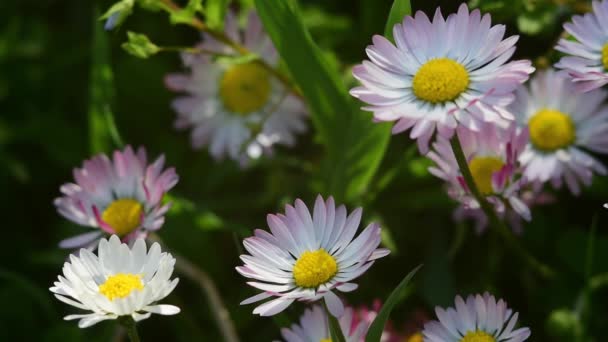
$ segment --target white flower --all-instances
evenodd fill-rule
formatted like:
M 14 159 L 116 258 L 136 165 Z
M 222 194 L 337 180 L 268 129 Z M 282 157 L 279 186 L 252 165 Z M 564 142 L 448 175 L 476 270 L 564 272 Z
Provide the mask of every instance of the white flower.
M 554 187 L 561 187 L 563 180 L 574 194 L 580 193 L 580 183 L 589 186 L 592 180 L 593 173 L 606 174 L 606 168 L 588 152 L 608 153 L 608 107 L 604 103 L 608 94 L 600 89 L 576 95 L 574 84 L 562 73 L 548 70 L 539 73 L 531 80 L 529 88 L 522 86 L 516 91 L 516 100 L 508 109 L 516 115 L 518 124 L 529 131 L 529 141 L 523 152 L 518 156 L 524 170 L 524 176 L 531 182 L 543 182 L 551 181 Z
M 63 273 L 50 289 L 60 301 L 92 313 L 70 315 L 65 317 L 66 320 L 80 319 L 78 327 L 85 328 L 104 320 L 115 319 L 121 316 L 131 316 L 136 322 L 147 318 L 153 313 L 164 315 L 174 315 L 181 311 L 177 306 L 156 303 L 170 294 L 178 283 L 178 279 L 170 280 L 174 267 L 175 260 L 171 255 L 160 250 L 160 246 L 155 242 L 148 252 L 143 239 L 138 239 L 130 250 L 128 245 L 120 242 L 118 236 L 114 235 L 108 240 L 100 239 L 97 256 L 87 249 L 81 249 L 79 256 L 70 255 L 70 260 L 64 264 Z
M 291 146 L 296 142 L 295 134 L 306 131 L 305 119 L 306 115 L 304 104 L 289 91 L 279 80 L 257 61 L 235 63 L 228 58 L 218 60 L 211 54 L 183 54 L 183 63 L 192 72 L 187 74 L 171 74 L 167 76 L 166 83 L 169 88 L 187 94 L 174 100 L 171 107 L 179 114 L 175 124 L 178 129 L 192 128 L 191 139 L 194 148 L 200 148 L 208 144 L 210 153 L 216 160 L 226 156 L 245 164 L 249 158 L 258 158 L 264 153 L 272 153 L 272 146 L 276 144 Z M 270 65 L 277 65 L 277 54 L 270 39 L 264 32 L 260 20 L 253 11 L 249 16 L 248 23 L 242 38 L 234 14 L 228 13 L 225 24 L 225 33 L 231 39 L 247 48 L 250 52 L 255 53 Z M 226 55 L 240 56 L 235 51 L 218 41 L 208 34 L 203 33 L 203 42 L 197 46 L 200 50 Z
M 363 108 L 372 111 L 376 120 L 396 122 L 392 133 L 399 133 L 411 128 L 410 137 L 417 140 L 419 148 L 424 154 L 428 149 L 428 143 L 436 129 L 441 137 L 450 138 L 455 128 L 460 125 L 478 132 L 483 122 L 505 126 L 515 118 L 503 108 L 513 100 L 513 91 L 522 83 L 526 81 L 534 69 L 528 60 L 507 62 L 515 52 L 516 35 L 503 40 L 505 25 L 491 26 L 490 14 L 481 16 L 479 10 L 469 11 L 466 4 L 462 4 L 456 14 L 452 14 L 445 19 L 438 7 L 432 21 L 420 10 L 414 17 L 406 16 L 401 24 L 394 25 L 393 33 L 396 46 L 380 35 L 373 36 L 373 43 L 366 51 L 370 61 L 365 61 L 353 69 L 353 74 L 363 85 L 351 90 L 351 94 L 369 105 Z
M 170 207 L 170 203 L 162 204 L 163 195 L 179 181 L 174 168 L 163 169 L 165 159 L 162 155 L 152 163 L 148 164 L 145 148 L 141 147 L 135 151 L 128 145 L 123 151 L 115 150 L 111 159 L 103 153 L 84 161 L 82 168 L 74 168 L 74 183 L 65 183 L 60 189 L 64 196 L 55 199 L 54 204 L 61 215 L 80 225 L 94 228 L 94 231 L 78 235 L 60 242 L 60 247 L 64 248 L 87 247 L 96 246 L 99 239 L 105 233 L 118 235 L 126 241 L 132 241 L 138 238 L 145 238 L 148 232 L 160 229 L 164 222 L 164 215 Z
M 569 55 L 562 58 L 555 66 L 566 71 L 571 78 L 576 84 L 574 88 L 580 92 L 585 92 L 599 88 L 608 83 L 608 1 L 592 1 L 593 11 L 582 16 L 577 15 L 572 18 L 572 23 L 566 23 L 563 25 L 565 30 L 577 40 L 575 41 L 563 38 L 559 42 L 555 49 Z
M 498 215 L 502 217 L 512 217 L 511 213 L 515 213 L 529 222 L 531 218 L 530 210 L 521 197 L 520 191 L 525 182 L 521 177 L 521 171 L 517 162 L 517 158 L 527 143 L 527 136 L 525 132 L 517 133 L 515 127 L 504 130 L 490 124 L 485 124 L 479 132 L 475 132 L 462 127 L 457 128 L 457 133 L 462 149 L 475 184 L 481 195 L 485 197 L 488 202 L 493 205 Z M 463 209 L 469 216 L 472 212 L 482 216 L 477 216 L 479 228 L 485 227 L 487 220 L 478 202 L 469 189 L 461 172 L 448 139 L 439 136 L 427 156 L 436 163 L 428 169 L 430 173 L 446 181 L 448 185 L 448 194 L 463 205 L 456 211 L 458 216 Z
M 342 302 L 333 290 L 348 292 L 355 290 L 358 286 L 351 282 L 370 268 L 376 259 L 386 256 L 390 251 L 382 248 L 377 249 L 381 239 L 379 226 L 375 223 L 370 224 L 353 240 L 360 222 L 362 210 L 358 208 L 348 216 L 344 205 L 336 208 L 332 196 L 326 202 L 319 195 L 315 202 L 313 216 L 301 200 L 296 200 L 295 207 L 287 205 L 285 214 L 268 215 L 267 220 L 271 233 L 261 230 L 255 230 L 254 236 L 244 240 L 244 247 L 251 255 L 240 255 L 245 265 L 235 268 L 245 277 L 255 279 L 248 284 L 265 292 L 245 300 L 240 304 L 247 304 L 273 297 L 278 297 L 255 308 L 253 312 L 265 316 L 270 316 L 281 312 L 296 300 L 310 302 L 323 299 L 332 314 L 337 317 L 341 316 L 344 310 Z
M 465 302 L 459 295 L 455 299 L 455 309 L 450 307 L 446 310 L 436 306 L 435 311 L 439 321 L 432 321 L 426 324 L 423 333 L 425 342 L 519 342 L 524 341 L 531 335 L 530 328 L 521 328 L 513 330 L 518 318 L 518 314 L 507 308 L 507 304 L 502 299 L 497 302 L 495 298 L 487 293 L 483 295 L 469 296 Z

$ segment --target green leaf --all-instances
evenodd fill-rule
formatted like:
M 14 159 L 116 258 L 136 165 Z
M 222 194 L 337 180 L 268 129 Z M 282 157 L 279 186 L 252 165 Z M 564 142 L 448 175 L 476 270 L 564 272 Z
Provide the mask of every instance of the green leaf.
M 393 39 L 393 29 L 394 25 L 403 21 L 404 17 L 411 14 L 411 5 L 410 0 L 395 0 L 391 8 L 385 28 L 385 37 L 392 41 Z
M 329 323 L 329 327 L 331 339 L 332 342 L 346 342 L 346 341 L 339 323 L 338 319 L 329 313 L 329 310 L 326 309 L 327 315 Z
M 189 0 L 187 6 L 180 10 L 172 10 L 170 17 L 170 22 L 173 24 L 188 24 L 192 22 L 195 18 L 197 13 L 203 13 L 202 0 Z
M 210 28 L 219 30 L 223 29 L 223 25 L 225 16 L 227 11 L 230 0 L 207 0 L 207 4 L 205 8 L 206 22 Z
M 113 5 L 101 16 L 100 20 L 106 20 L 106 24 L 105 29 L 110 30 L 120 26 L 131 14 L 133 9 L 134 4 L 134 0 L 123 0 L 118 2 Z M 95 16 L 98 17 L 98 15 Z
M 408 273 L 405 277 L 393 291 L 383 305 L 380 311 L 370 326 L 364 342 L 379 342 L 385 325 L 388 320 L 392 310 L 402 297 L 401 295 L 405 290 L 410 281 L 416 273 L 423 265 L 420 265 Z
M 136 33 L 129 31 L 127 33 L 128 37 L 128 41 L 122 44 L 121 47 L 130 54 L 136 57 L 144 59 L 149 57 L 159 52 L 160 48 L 149 40 L 147 36 L 143 34 Z
M 93 24 L 93 30 L 94 34 L 91 49 L 91 54 L 92 58 L 91 65 L 90 86 L 88 116 L 89 122 L 89 142 L 92 155 L 93 154 L 110 151 L 113 147 L 121 147 L 123 144 L 115 125 L 111 105 L 114 97 L 113 76 L 109 61 L 109 45 L 107 39 L 107 35 L 96 21 Z
M 255 3 L 262 22 L 284 61 L 288 70 L 304 95 L 312 115 L 312 121 L 321 142 L 325 147 L 326 155 L 321 164 L 321 184 L 324 192 L 330 193 L 339 201 L 355 201 L 364 192 L 377 169 L 386 149 L 390 135 L 390 127 L 386 124 L 373 124 L 370 113 L 365 113 L 356 108 L 360 105 L 348 94 L 346 87 L 340 79 L 340 73 L 325 58 L 305 27 L 294 0 L 256 0 Z

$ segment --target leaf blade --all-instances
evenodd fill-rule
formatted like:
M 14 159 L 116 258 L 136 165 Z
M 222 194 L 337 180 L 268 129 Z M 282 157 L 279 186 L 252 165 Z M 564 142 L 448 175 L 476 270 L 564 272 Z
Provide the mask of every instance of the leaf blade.
M 392 41 L 393 39 L 393 29 L 394 25 L 401 22 L 404 17 L 411 14 L 411 4 L 410 0 L 394 0 L 393 4 L 389 13 L 388 19 L 386 23 L 385 30 L 384 34 L 386 38 Z
M 381 338 L 383 330 L 392 310 L 399 300 L 401 294 L 406 288 L 412 278 L 423 265 L 420 265 L 408 273 L 392 292 L 383 305 L 380 311 L 370 326 L 364 342 L 379 342 Z

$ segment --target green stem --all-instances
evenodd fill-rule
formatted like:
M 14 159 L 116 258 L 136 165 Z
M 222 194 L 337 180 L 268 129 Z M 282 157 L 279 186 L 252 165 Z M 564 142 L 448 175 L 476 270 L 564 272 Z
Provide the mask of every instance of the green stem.
M 330 333 L 331 341 L 334 342 L 344 342 L 346 341 L 339 323 L 338 319 L 332 315 L 328 308 L 326 304 L 324 304 L 325 309 L 328 320 L 328 325 Z
M 513 235 L 510 230 L 503 221 L 499 218 L 494 209 L 486 199 L 479 191 L 474 181 L 463 151 L 457 134 L 456 134 L 449 140 L 460 170 L 470 191 L 473 195 L 486 215 L 489 219 L 490 224 L 507 243 L 517 256 L 533 268 L 545 278 L 551 278 L 555 276 L 555 272 L 549 267 L 539 261 L 527 251 Z
M 123 316 L 119 318 L 119 322 L 124 326 L 131 342 L 140 342 L 140 339 L 136 328 L 136 324 L 132 317 L 128 316 Z

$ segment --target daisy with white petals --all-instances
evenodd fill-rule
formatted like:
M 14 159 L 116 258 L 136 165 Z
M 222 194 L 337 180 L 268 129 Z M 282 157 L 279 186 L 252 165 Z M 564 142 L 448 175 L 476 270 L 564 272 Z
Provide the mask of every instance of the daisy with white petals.
M 175 260 L 171 255 L 160 250 L 160 246 L 156 243 L 148 250 L 143 239 L 138 239 L 131 249 L 114 234 L 109 240 L 100 239 L 97 256 L 87 249 L 81 249 L 79 256 L 70 255 L 70 260 L 64 264 L 63 273 L 50 289 L 60 301 L 91 313 L 70 315 L 65 317 L 66 320 L 79 319 L 79 327 L 86 328 L 104 320 L 116 319 L 122 316 L 129 316 L 138 322 L 149 317 L 153 313 L 164 315 L 174 315 L 181 311 L 177 306 L 156 303 L 171 293 L 178 283 L 178 279 L 170 279 L 174 268 Z
M 375 260 L 389 254 L 388 249 L 378 248 L 381 239 L 379 226 L 375 223 L 370 224 L 353 240 L 359 226 L 362 211 L 359 207 L 349 215 L 343 205 L 337 208 L 332 197 L 325 201 L 318 195 L 312 216 L 303 202 L 297 199 L 294 206 L 286 205 L 286 214 L 268 215 L 267 220 L 270 232 L 255 229 L 254 236 L 244 240 L 244 247 L 250 254 L 240 256 L 245 265 L 236 268 L 238 272 L 244 276 L 255 280 L 247 283 L 265 292 L 245 300 L 240 304 L 247 304 L 273 297 L 277 297 L 255 308 L 253 312 L 265 316 L 270 316 L 281 312 L 296 300 L 310 302 L 323 299 L 332 315 L 339 317 L 343 314 L 344 309 L 342 301 L 333 291 L 349 292 L 356 289 L 357 285 L 351 282 L 370 268 Z
M 524 131 L 518 134 L 514 126 L 505 130 L 489 124 L 485 124 L 479 132 L 474 132 L 462 127 L 457 128 L 457 134 L 475 184 L 478 190 L 495 209 L 499 216 L 510 216 L 510 213 L 515 213 L 527 220 L 531 219 L 530 210 L 520 196 L 520 190 L 525 181 L 521 176 L 517 160 L 519 155 L 527 143 L 527 137 Z M 429 168 L 430 173 L 442 179 L 448 183 L 448 194 L 461 203 L 462 207 L 457 210 L 457 214 L 464 210 L 469 217 L 473 211 L 478 221 L 478 230 L 483 229 L 487 224 L 487 219 L 478 202 L 469 189 L 461 172 L 448 139 L 440 136 L 433 144 L 433 149 L 427 156 L 437 164 Z
M 320 305 L 315 305 L 310 309 L 306 309 L 300 320 L 300 324 L 294 324 L 289 328 L 285 328 L 281 329 L 281 334 L 285 342 L 331 342 L 331 339 L 327 315 L 324 309 Z M 363 342 L 369 325 L 364 321 L 356 321 L 354 318 L 354 310 L 349 307 L 345 308 L 344 315 L 339 319 L 339 323 L 346 342 Z
M 514 330 L 519 314 L 507 308 L 507 304 L 501 299 L 497 302 L 494 296 L 485 293 L 484 295 L 469 296 L 465 301 L 458 295 L 455 301 L 455 308 L 443 309 L 437 306 L 435 311 L 439 321 L 432 321 L 426 324 L 423 333 L 425 342 L 518 342 L 525 341 L 531 335 L 530 328 L 521 328 Z
M 139 237 L 145 238 L 148 232 L 160 229 L 164 222 L 164 216 L 171 204 L 162 204 L 163 195 L 179 181 L 173 167 L 163 170 L 165 159 L 162 155 L 149 165 L 145 150 L 142 146 L 136 152 L 128 145 L 123 151 L 115 151 L 112 160 L 102 153 L 89 160 L 85 160 L 82 168 L 77 168 L 73 171 L 75 183 L 65 183 L 60 189 L 64 196 L 56 199 L 54 203 L 59 213 L 68 219 L 80 225 L 94 228 L 96 230 L 62 241 L 59 246 L 69 248 L 95 246 L 99 238 L 104 234 L 116 234 L 126 241 L 131 241 Z
M 505 25 L 492 26 L 489 14 L 482 16 L 477 9 L 469 13 L 466 3 L 462 4 L 456 14 L 452 14 L 444 19 L 438 7 L 432 21 L 420 10 L 414 17 L 406 16 L 402 24 L 395 25 L 393 33 L 396 46 L 382 36 L 373 36 L 373 44 L 366 49 L 370 61 L 365 61 L 353 69 L 353 74 L 363 85 L 351 90 L 351 94 L 369 105 L 363 108 L 373 112 L 377 121 L 394 121 L 393 133 L 399 133 L 411 128 L 410 137 L 417 140 L 419 148 L 424 154 L 428 149 L 428 143 L 436 129 L 441 136 L 450 139 L 456 127 L 460 125 L 475 131 L 480 130 L 483 123 L 492 123 L 504 127 L 515 118 L 503 108 L 513 100 L 513 92 L 517 86 L 526 81 L 534 69 L 528 60 L 506 62 L 514 54 L 517 35 L 503 40 Z
M 608 107 L 604 103 L 608 94 L 600 89 L 573 96 L 575 85 L 561 73 L 550 70 L 539 72 L 532 80 L 529 88 L 523 86 L 518 89 L 516 101 L 509 108 L 517 117 L 518 123 L 529 131 L 530 140 L 519 159 L 525 169 L 524 174 L 528 180 L 543 183 L 549 181 L 556 187 L 560 187 L 564 181 L 574 194 L 580 193 L 580 183 L 589 186 L 592 180 L 593 173 L 606 174 L 606 168 L 586 151 L 608 153 Z
M 244 164 L 249 158 L 258 158 L 264 153 L 271 153 L 271 147 L 276 144 L 291 146 L 296 143 L 296 134 L 306 131 L 305 119 L 306 115 L 304 104 L 258 61 L 237 62 L 229 58 L 216 59 L 213 53 L 238 57 L 239 53 L 215 39 L 208 34 L 203 33 L 203 42 L 197 46 L 204 54 L 183 54 L 183 63 L 191 71 L 186 74 L 171 74 L 166 77 L 166 83 L 169 88 L 187 94 L 173 101 L 172 106 L 178 115 L 175 125 L 179 129 L 192 128 L 191 139 L 194 148 L 200 148 L 208 144 L 210 153 L 216 160 L 227 156 Z M 264 31 L 258 16 L 253 11 L 249 16 L 247 26 L 242 35 L 239 30 L 237 21 L 234 15 L 229 13 L 225 22 L 225 33 L 233 41 L 237 42 L 272 66 L 277 65 L 277 54 L 271 41 Z
M 581 92 L 586 92 L 603 86 L 608 83 L 608 1 L 593 1 L 593 11 L 582 16 L 578 15 L 574 16 L 571 23 L 564 24 L 564 29 L 577 40 L 575 41 L 563 38 L 559 41 L 556 49 L 568 55 L 562 58 L 555 66 L 555 67 L 565 70 L 576 84 L 575 89 Z

